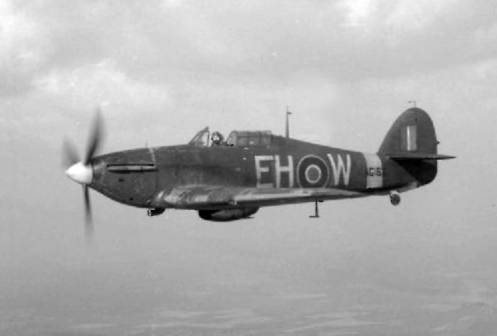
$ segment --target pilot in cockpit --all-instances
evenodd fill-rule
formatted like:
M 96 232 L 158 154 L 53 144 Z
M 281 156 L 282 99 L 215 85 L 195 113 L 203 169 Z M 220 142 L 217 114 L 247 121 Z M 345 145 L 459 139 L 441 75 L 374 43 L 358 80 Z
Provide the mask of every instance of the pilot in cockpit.
M 211 137 L 211 142 L 212 140 L 211 146 L 220 146 L 224 145 L 224 139 L 221 133 L 216 131 L 215 133 L 214 131 Z

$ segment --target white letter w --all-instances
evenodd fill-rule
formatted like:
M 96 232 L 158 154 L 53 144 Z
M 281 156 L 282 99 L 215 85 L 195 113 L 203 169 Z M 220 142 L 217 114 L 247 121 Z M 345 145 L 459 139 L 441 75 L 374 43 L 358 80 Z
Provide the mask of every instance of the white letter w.
M 334 182 L 335 186 L 339 184 L 340 176 L 343 172 L 344 180 L 344 185 L 348 185 L 349 183 L 351 163 L 350 155 L 348 153 L 346 156 L 347 165 L 345 167 L 344 163 L 340 154 L 337 154 L 337 158 L 338 164 L 336 164 L 331 154 L 327 154 L 328 157 L 333 170 L 334 178 Z

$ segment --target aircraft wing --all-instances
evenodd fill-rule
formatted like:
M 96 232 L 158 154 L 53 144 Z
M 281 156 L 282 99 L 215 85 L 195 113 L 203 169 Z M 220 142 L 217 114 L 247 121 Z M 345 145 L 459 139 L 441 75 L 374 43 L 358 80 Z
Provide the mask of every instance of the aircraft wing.
M 293 203 L 308 202 L 318 200 L 330 200 L 363 196 L 361 193 L 352 191 L 328 188 L 312 188 L 304 189 L 282 188 L 247 188 L 215 186 L 205 186 L 194 185 L 175 188 L 168 192 L 162 192 L 157 195 L 152 205 L 158 207 L 170 207 L 188 209 L 195 209 L 232 208 L 253 206 L 257 207 Z

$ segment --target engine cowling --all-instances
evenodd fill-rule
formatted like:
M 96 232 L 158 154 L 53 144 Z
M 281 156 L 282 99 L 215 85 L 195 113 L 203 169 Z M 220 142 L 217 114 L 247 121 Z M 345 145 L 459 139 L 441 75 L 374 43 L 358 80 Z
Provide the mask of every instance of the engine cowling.
M 215 210 L 198 210 L 199 217 L 205 220 L 222 222 L 227 221 L 231 221 L 246 218 L 257 212 L 260 209 L 258 208 L 243 208 L 237 209 Z

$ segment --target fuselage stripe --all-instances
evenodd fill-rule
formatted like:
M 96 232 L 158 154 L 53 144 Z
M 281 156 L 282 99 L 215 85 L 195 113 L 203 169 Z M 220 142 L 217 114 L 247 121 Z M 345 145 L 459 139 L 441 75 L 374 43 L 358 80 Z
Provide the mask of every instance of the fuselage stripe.
M 363 153 L 366 163 L 367 168 L 366 173 L 367 178 L 366 181 L 366 189 L 372 189 L 381 188 L 383 185 L 383 173 L 384 173 L 381 160 L 379 156 L 374 154 L 369 154 Z

